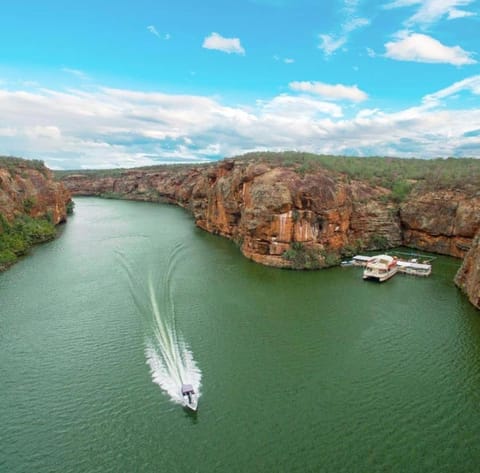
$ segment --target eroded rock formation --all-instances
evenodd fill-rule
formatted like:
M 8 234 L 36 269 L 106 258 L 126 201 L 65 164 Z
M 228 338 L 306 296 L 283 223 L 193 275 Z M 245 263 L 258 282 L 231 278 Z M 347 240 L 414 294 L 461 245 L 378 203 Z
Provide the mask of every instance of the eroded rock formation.
M 455 282 L 466 294 L 473 305 L 479 309 L 480 309 L 480 232 L 478 232 L 472 243 L 471 247 L 465 257 L 462 265 L 455 278 Z
M 475 232 L 480 226 L 480 197 L 467 190 L 444 190 L 436 191 L 416 189 L 401 206 L 392 200 L 390 190 L 361 181 L 347 179 L 344 175 L 323 169 L 302 173 L 296 168 L 277 166 L 265 162 L 238 160 L 225 160 L 218 163 L 204 166 L 176 167 L 146 170 L 129 170 L 109 176 L 97 177 L 87 174 L 71 174 L 64 179 L 65 184 L 74 194 L 111 196 L 137 200 L 164 201 L 177 204 L 191 211 L 198 226 L 210 232 L 222 235 L 237 242 L 244 255 L 259 263 L 280 267 L 319 267 L 331 265 L 342 255 L 362 250 L 392 247 L 402 245 L 462 258 L 470 246 Z
M 67 213 L 66 208 L 67 204 L 71 199 L 71 194 L 62 183 L 55 181 L 51 171 L 41 164 L 32 165 L 30 161 L 17 159 L 10 161 L 3 159 L 0 163 L 0 212 L 6 220 L 10 222 L 14 220 L 16 216 L 27 215 L 34 218 L 47 217 L 55 224 L 65 221 Z

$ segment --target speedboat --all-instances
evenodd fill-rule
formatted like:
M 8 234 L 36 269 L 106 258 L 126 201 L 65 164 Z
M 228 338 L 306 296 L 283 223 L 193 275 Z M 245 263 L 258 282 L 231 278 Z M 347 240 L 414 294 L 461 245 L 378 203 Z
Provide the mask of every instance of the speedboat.
M 192 411 L 196 411 L 197 410 L 198 400 L 198 396 L 196 392 L 194 390 L 192 385 L 190 384 L 182 384 L 181 391 L 182 397 L 184 401 L 184 406 L 192 410 Z

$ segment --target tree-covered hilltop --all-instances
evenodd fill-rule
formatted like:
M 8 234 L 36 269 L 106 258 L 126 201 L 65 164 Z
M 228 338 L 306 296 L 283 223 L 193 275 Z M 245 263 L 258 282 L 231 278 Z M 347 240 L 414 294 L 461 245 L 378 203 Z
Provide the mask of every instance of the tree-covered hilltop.
M 293 151 L 277 152 L 262 152 L 249 153 L 227 159 L 245 163 L 252 162 L 265 162 L 271 165 L 294 169 L 300 176 L 317 171 L 321 169 L 326 169 L 347 179 L 363 180 L 373 185 L 379 185 L 391 190 L 394 199 L 402 200 L 415 185 L 433 189 L 477 187 L 480 180 L 480 159 L 470 158 L 445 158 L 429 159 L 382 157 L 362 157 L 323 155 Z M 74 171 L 54 171 L 55 177 L 60 180 L 65 177 L 74 174 L 87 175 L 92 178 L 111 177 L 116 177 L 133 170 L 151 171 L 176 170 L 181 171 L 188 168 L 214 165 L 215 161 L 210 163 L 174 164 L 147 166 L 137 168 L 123 169 L 82 170 Z
M 6 156 L 0 156 L 0 168 L 4 168 L 8 170 L 11 174 L 15 174 L 21 172 L 22 168 L 27 167 L 31 169 L 35 169 L 43 173 L 47 172 L 48 169 L 45 165 L 44 161 L 35 159 L 26 159 L 18 157 Z
M 300 174 L 310 173 L 322 168 L 341 174 L 350 179 L 363 180 L 375 185 L 379 185 L 394 190 L 396 186 L 400 193 L 416 183 L 421 185 L 439 189 L 457 187 L 474 186 L 478 187 L 480 180 L 480 159 L 470 158 L 446 158 L 428 159 L 384 157 L 362 157 L 323 155 L 308 153 L 288 151 L 284 152 L 253 152 L 238 157 L 235 159 L 263 161 L 280 166 L 294 168 Z

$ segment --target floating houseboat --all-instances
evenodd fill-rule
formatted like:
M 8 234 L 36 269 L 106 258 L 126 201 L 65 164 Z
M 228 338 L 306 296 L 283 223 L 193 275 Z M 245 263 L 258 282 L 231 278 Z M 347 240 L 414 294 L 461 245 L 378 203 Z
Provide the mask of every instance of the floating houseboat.
M 363 279 L 370 279 L 375 280 L 381 282 L 385 281 L 392 277 L 398 272 L 399 268 L 397 264 L 397 259 L 392 257 L 388 255 L 379 255 L 371 257 L 366 264 L 363 274 Z

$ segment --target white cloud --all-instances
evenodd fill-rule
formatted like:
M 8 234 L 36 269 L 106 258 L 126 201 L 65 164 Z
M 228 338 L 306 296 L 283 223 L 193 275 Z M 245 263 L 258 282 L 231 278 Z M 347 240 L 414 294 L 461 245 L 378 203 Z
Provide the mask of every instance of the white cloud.
M 345 33 L 349 33 L 354 31 L 357 29 L 370 25 L 370 20 L 369 20 L 365 18 L 360 18 L 356 17 L 348 20 L 344 23 L 342 28 Z
M 344 17 L 343 21 L 338 32 L 334 34 L 319 34 L 320 43 L 317 47 L 323 51 L 325 56 L 328 57 L 335 53 L 339 49 L 345 46 L 348 42 L 350 35 L 356 30 L 367 26 L 370 24 L 370 20 L 357 16 L 356 14 L 358 7 L 358 0 L 344 0 L 342 9 Z
M 203 48 L 221 51 L 230 54 L 232 53 L 244 55 L 245 51 L 242 46 L 239 38 L 226 38 L 217 33 L 213 32 L 211 35 L 205 38 L 202 46 Z
M 84 72 L 80 70 L 66 67 L 65 67 L 61 69 L 61 70 L 66 73 L 74 76 L 83 80 L 89 79 L 89 76 Z
M 295 116 L 302 119 L 308 119 L 313 118 L 319 115 L 329 115 L 338 118 L 343 116 L 342 109 L 339 105 L 328 102 L 321 101 L 307 97 L 301 97 L 291 96 L 287 94 L 281 94 L 270 101 L 264 102 L 260 101 L 258 102 L 264 112 L 270 113 L 279 116 L 286 116 L 291 117 Z
M 319 35 L 320 40 L 320 44 L 319 44 L 318 48 L 322 50 L 326 56 L 330 56 L 337 50 L 342 47 L 346 44 L 348 38 L 345 36 L 343 36 L 336 38 L 330 35 L 324 34 Z
M 340 84 L 333 85 L 320 82 L 312 82 L 306 81 L 300 82 L 296 81 L 289 84 L 289 86 L 292 90 L 319 95 L 328 100 L 348 100 L 358 102 L 366 100 L 368 96 L 366 93 L 359 89 L 357 85 L 351 86 L 347 86 Z
M 295 59 L 291 58 L 282 58 L 282 57 L 278 55 L 274 55 L 273 58 L 274 60 L 278 62 L 280 61 L 286 64 L 291 64 L 295 62 Z
M 385 5 L 385 8 L 389 9 L 394 8 L 414 6 L 418 5 L 418 9 L 415 14 L 408 19 L 406 23 L 408 25 L 413 25 L 418 24 L 423 26 L 427 26 L 438 21 L 444 17 L 450 20 L 474 15 L 476 13 L 458 9 L 457 7 L 467 6 L 475 2 L 473 0 L 397 0 Z
M 480 95 L 480 75 L 477 75 L 457 82 L 448 87 L 445 88 L 432 94 L 426 95 L 422 100 L 424 104 L 430 107 L 437 106 L 441 103 L 441 100 L 450 97 L 463 91 L 467 91 L 475 95 Z
M 427 35 L 412 33 L 405 37 L 396 41 L 389 42 L 385 44 L 386 50 L 385 56 L 395 60 L 431 63 L 444 63 L 458 66 L 477 63 L 472 57 L 470 53 L 457 46 L 449 47 L 444 45 L 437 40 Z
M 166 33 L 162 35 L 156 28 L 154 25 L 149 25 L 148 27 L 147 25 L 147 30 L 153 35 L 161 39 L 166 40 L 166 41 L 171 39 L 171 35 L 170 33 Z
M 284 94 L 247 105 L 228 106 L 213 98 L 204 96 L 176 95 L 101 87 L 63 91 L 41 88 L 22 90 L 0 89 L 0 108 L 9 121 L 0 126 L 0 146 L 3 153 L 46 160 L 47 164 L 59 168 L 85 168 L 128 167 L 166 162 L 188 162 L 233 155 L 256 149 L 282 150 L 289 149 L 336 154 L 419 156 L 427 157 L 465 155 L 480 157 L 480 137 L 471 131 L 480 129 L 480 74 L 457 82 L 423 97 L 416 106 L 391 112 L 367 108 L 358 110 L 356 116 L 348 116 L 353 105 L 344 108 L 322 97 L 355 100 L 364 93 L 353 87 L 303 82 L 296 89 L 301 92 L 320 92 L 321 97 Z M 469 93 L 468 108 L 462 107 L 462 99 Z
M 152 34 L 160 38 L 160 34 L 157 30 L 155 26 L 151 25 L 149 25 L 148 27 L 147 25 L 147 30 Z

